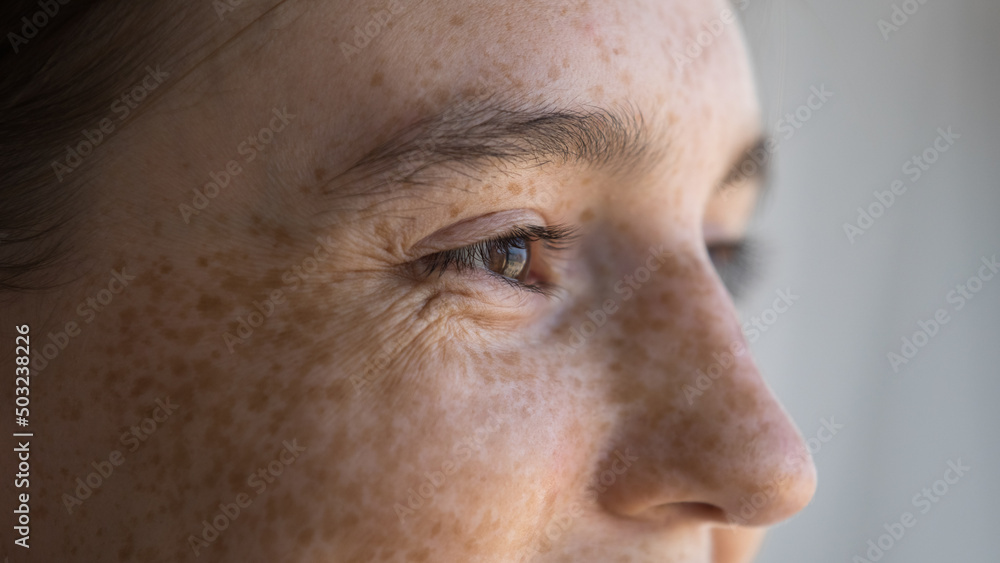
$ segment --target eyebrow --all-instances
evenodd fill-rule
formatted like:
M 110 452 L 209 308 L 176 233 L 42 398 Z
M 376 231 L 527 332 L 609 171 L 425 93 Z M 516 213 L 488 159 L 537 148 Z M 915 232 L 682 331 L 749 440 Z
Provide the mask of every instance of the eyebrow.
M 650 129 L 640 110 L 631 103 L 609 108 L 589 106 L 562 108 L 550 105 L 534 107 L 511 101 L 498 100 L 495 96 L 461 102 L 436 115 L 419 120 L 370 151 L 338 177 L 378 178 L 377 187 L 392 184 L 433 184 L 438 178 L 431 173 L 439 169 L 468 176 L 489 168 L 501 168 L 513 165 L 543 166 L 551 164 L 579 164 L 610 173 L 640 173 L 660 161 L 668 148 L 662 138 Z M 766 140 L 762 136 L 745 151 L 727 173 L 717 191 L 746 179 L 756 179 L 765 175 L 766 164 L 757 167 L 751 178 L 741 173 L 746 162 L 752 162 L 753 150 L 765 146 Z

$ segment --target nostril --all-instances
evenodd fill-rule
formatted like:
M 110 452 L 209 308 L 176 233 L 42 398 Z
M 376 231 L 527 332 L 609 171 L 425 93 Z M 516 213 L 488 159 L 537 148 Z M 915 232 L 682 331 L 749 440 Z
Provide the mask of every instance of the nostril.
M 678 504 L 678 509 L 688 514 L 690 518 L 715 522 L 726 522 L 726 514 L 724 510 L 717 506 L 711 504 L 699 502 L 683 502 Z
M 710 523 L 728 523 L 726 512 L 721 508 L 712 504 L 700 502 L 673 502 L 657 505 L 634 517 L 655 522 L 659 524 L 668 524 L 674 522 L 687 522 L 698 521 Z

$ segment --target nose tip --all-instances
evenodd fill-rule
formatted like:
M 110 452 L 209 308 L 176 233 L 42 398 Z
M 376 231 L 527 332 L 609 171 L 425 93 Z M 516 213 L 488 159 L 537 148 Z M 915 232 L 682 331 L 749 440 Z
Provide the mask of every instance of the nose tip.
M 768 446 L 772 450 L 761 455 L 759 461 L 755 463 L 749 459 L 745 462 L 754 466 L 755 470 L 736 474 L 732 487 L 714 499 L 725 515 L 726 523 L 730 525 L 756 527 L 773 525 L 795 515 L 807 506 L 815 493 L 817 480 L 815 466 L 797 431 L 791 442 L 779 446 L 772 443 Z
M 816 487 L 816 473 L 812 458 L 800 433 L 764 383 L 747 353 L 733 359 L 710 388 L 691 403 L 675 392 L 648 398 L 640 414 L 623 423 L 629 430 L 622 434 L 639 459 L 620 484 L 608 490 L 601 500 L 606 508 L 621 515 L 662 521 L 674 519 L 678 515 L 728 525 L 754 527 L 771 525 L 794 515 L 810 502 Z
M 606 509 L 625 517 L 664 523 L 682 518 L 732 526 L 757 527 L 773 525 L 798 513 L 812 500 L 816 487 L 816 469 L 804 443 L 790 421 L 786 419 L 777 426 L 772 421 L 746 428 L 723 437 L 709 432 L 700 432 L 692 425 L 686 425 L 691 430 L 686 436 L 655 447 L 637 447 L 635 466 L 619 483 L 605 492 L 600 500 Z

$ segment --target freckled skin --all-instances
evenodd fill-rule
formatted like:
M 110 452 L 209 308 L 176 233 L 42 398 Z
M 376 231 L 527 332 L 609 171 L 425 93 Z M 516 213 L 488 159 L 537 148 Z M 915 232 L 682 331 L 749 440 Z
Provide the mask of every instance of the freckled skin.
M 337 46 L 384 5 L 290 0 L 176 83 L 157 105 L 108 142 L 83 251 L 89 259 L 70 284 L 51 292 L 20 297 L 4 315 L 5 324 L 29 322 L 37 345 L 73 319 L 83 332 L 32 378 L 38 450 L 32 452 L 32 561 L 194 561 L 189 540 L 243 492 L 253 501 L 199 554 L 206 561 L 743 562 L 751 560 L 765 528 L 806 506 L 815 486 L 814 468 L 801 438 L 746 352 L 719 361 L 734 346 L 745 346 L 738 317 L 703 248 L 705 232 L 740 233 L 752 206 L 745 199 L 711 195 L 732 160 L 757 133 L 757 104 L 739 30 L 732 25 L 683 73 L 670 57 L 725 7 L 721 1 L 568 2 L 556 11 L 546 2 L 497 3 L 436 0 L 413 4 L 349 61 Z M 668 149 L 653 170 L 628 178 L 572 166 L 508 168 L 485 181 L 460 175 L 424 190 L 396 188 L 362 196 L 366 179 L 338 185 L 330 180 L 406 124 L 443 108 L 483 85 L 535 101 L 637 106 Z M 405 266 L 415 245 L 464 220 L 460 233 L 475 241 L 492 236 L 479 219 L 502 210 L 579 228 L 577 241 L 547 267 L 563 290 L 560 299 L 522 293 L 482 276 L 451 273 L 421 280 Z M 296 116 L 243 172 L 186 225 L 177 210 L 214 171 L 223 170 L 246 135 L 269 125 L 274 107 Z M 115 449 L 126 461 L 69 515 L 63 499 Z M 113 267 L 136 278 L 86 325 L 76 306 L 107 286 Z M 119 438 L 168 396 L 178 408 L 132 451 Z M 578 350 L 567 347 L 608 299 L 617 307 Z M 653 259 L 659 267 L 625 297 L 617 285 Z M 691 402 L 683 390 L 712 369 L 711 386 Z M 287 440 L 306 448 L 288 465 L 280 461 Z M 260 495 L 247 480 L 260 469 L 270 478 Z M 748 514 L 745 502 L 763 491 L 768 500 Z

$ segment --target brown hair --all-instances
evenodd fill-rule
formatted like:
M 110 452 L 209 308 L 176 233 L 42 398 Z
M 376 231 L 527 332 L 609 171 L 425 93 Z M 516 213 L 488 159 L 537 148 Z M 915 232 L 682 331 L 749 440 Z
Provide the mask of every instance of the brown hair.
M 123 0 L 7 0 L 0 10 L 0 26 L 7 44 L 0 48 L 0 205 L 0 292 L 43 289 L 62 283 L 56 267 L 80 247 L 75 237 L 88 208 L 87 188 L 94 181 L 107 135 L 101 132 L 100 123 L 112 115 L 109 108 L 119 96 L 140 81 L 158 64 L 171 69 L 169 82 L 180 76 L 181 61 L 199 49 L 195 38 L 207 37 L 192 30 L 191 20 L 202 22 L 202 28 L 215 24 L 209 2 L 196 15 L 179 8 L 180 2 L 135 2 Z M 70 166 L 75 147 L 94 153 Z M 86 131 L 94 141 L 88 149 Z M 151 105 L 145 101 L 136 113 Z M 149 94 L 157 97 L 165 87 Z

